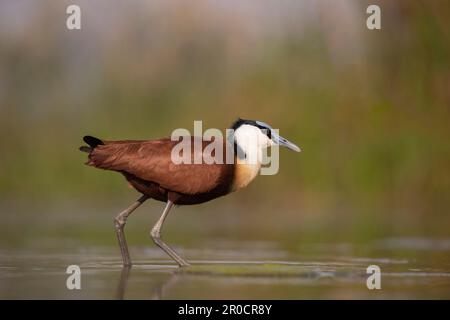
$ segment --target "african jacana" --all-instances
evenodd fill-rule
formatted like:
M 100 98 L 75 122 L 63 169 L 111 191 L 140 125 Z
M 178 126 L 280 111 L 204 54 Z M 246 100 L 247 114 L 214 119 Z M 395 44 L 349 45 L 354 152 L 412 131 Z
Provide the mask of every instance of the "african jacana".
M 161 201 L 166 202 L 162 215 L 151 230 L 151 236 L 154 242 L 181 266 L 185 266 L 189 264 L 161 239 L 161 228 L 170 210 L 174 204 L 181 205 L 189 205 L 203 203 L 227 194 L 245 187 L 255 178 L 261 167 L 261 157 L 263 149 L 275 144 L 284 146 L 294 151 L 300 152 L 299 147 L 280 136 L 268 124 L 259 121 L 239 119 L 232 124 L 233 135 L 231 140 L 222 140 L 221 142 L 225 150 L 228 143 L 232 141 L 235 152 L 233 164 L 222 163 L 178 164 L 173 163 L 171 156 L 172 149 L 178 142 L 167 138 L 152 140 L 135 140 L 113 141 L 100 140 L 91 136 L 86 136 L 82 139 L 89 145 L 80 147 L 81 151 L 89 153 L 89 159 L 86 164 L 98 168 L 115 171 L 122 173 L 128 181 L 142 196 L 134 203 L 115 218 L 115 226 L 124 266 L 132 266 L 124 234 L 124 226 L 129 215 L 145 201 L 150 198 Z M 201 141 L 202 151 L 209 142 Z M 250 159 L 257 159 L 253 164 L 245 160 Z M 191 137 L 192 141 L 199 138 Z M 193 147 L 192 153 L 196 152 Z

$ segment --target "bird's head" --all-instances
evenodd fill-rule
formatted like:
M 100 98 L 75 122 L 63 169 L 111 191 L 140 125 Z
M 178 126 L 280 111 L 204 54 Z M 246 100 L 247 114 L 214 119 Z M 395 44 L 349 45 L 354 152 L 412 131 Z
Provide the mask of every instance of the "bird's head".
M 299 152 L 301 151 L 299 147 L 281 136 L 269 125 L 261 121 L 253 120 L 245 120 L 240 118 L 234 122 L 231 127 L 234 131 L 234 141 L 239 149 L 247 154 L 250 148 L 250 150 L 255 148 L 259 150 L 274 145 L 279 145 L 294 151 Z

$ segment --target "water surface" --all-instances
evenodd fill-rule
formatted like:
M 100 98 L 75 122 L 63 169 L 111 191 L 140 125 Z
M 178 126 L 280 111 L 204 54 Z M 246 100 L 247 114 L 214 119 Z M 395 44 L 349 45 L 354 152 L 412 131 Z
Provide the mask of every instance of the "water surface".
M 69 253 L 62 248 L 46 252 L 35 249 L 0 250 L 0 297 L 4 299 L 58 299 L 258 299 L 376 299 L 425 298 L 450 299 L 450 241 L 419 238 L 399 238 L 376 241 L 368 245 L 336 244 L 304 244 L 298 253 L 289 252 L 270 242 L 216 242 L 214 247 L 206 250 L 176 248 L 193 263 L 191 268 L 179 269 L 156 248 L 129 247 L 135 264 L 131 270 L 122 269 L 118 249 L 110 246 L 80 247 L 74 252 Z M 73 264 L 79 265 L 81 269 L 81 290 L 67 290 L 66 285 L 66 267 Z M 366 268 L 373 264 L 378 265 L 382 272 L 381 290 L 368 290 L 366 283 L 367 277 Z

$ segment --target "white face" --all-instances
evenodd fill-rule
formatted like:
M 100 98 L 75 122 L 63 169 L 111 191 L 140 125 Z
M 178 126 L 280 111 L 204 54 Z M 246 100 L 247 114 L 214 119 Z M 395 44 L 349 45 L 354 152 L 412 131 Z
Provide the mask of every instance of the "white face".
M 246 161 L 252 164 L 261 163 L 262 159 L 262 150 L 272 145 L 273 145 L 273 141 L 257 127 L 247 124 L 242 125 L 235 131 L 234 136 L 235 141 L 239 148 L 245 153 Z M 238 157 L 243 157 L 238 152 Z

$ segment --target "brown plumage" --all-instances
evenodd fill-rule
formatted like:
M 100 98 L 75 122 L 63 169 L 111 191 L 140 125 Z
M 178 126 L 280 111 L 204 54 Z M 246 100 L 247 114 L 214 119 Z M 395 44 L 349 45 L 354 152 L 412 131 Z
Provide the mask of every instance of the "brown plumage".
M 85 138 L 85 142 L 92 145 L 89 154 L 89 160 L 86 164 L 98 168 L 115 171 L 122 173 L 129 182 L 137 191 L 154 199 L 166 202 L 170 200 L 175 204 L 183 205 L 198 204 L 224 195 L 230 192 L 234 176 L 234 164 L 174 164 L 171 160 L 171 153 L 173 148 L 178 142 L 167 138 L 163 139 L 143 141 L 134 140 L 112 141 L 94 140 L 89 136 Z M 191 137 L 191 147 L 194 146 L 194 139 L 200 139 Z M 202 141 L 203 150 L 209 142 Z M 222 140 L 224 155 L 226 140 Z M 192 159 L 194 159 L 194 148 L 192 147 Z

